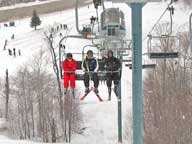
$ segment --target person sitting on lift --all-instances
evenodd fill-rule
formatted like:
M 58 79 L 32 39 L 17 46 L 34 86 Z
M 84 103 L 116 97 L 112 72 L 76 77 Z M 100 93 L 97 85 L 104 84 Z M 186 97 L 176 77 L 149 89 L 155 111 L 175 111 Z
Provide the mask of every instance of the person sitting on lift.
M 94 91 L 96 94 L 100 91 L 98 91 L 99 79 L 97 73 L 99 67 L 97 59 L 96 60 L 93 56 L 93 52 L 92 50 L 88 50 L 87 53 L 87 55 L 84 61 L 83 61 L 81 66 L 83 71 L 85 72 L 84 77 L 84 84 L 86 88 L 85 91 L 85 93 L 89 93 L 89 80 L 93 80 L 94 84 Z
M 69 86 L 69 82 L 70 80 L 70 85 L 72 89 L 73 94 L 74 93 L 75 83 L 75 71 L 77 67 L 77 63 L 76 60 L 74 60 L 71 53 L 67 53 L 66 59 L 64 60 L 62 65 L 63 67 L 64 73 L 63 77 L 64 81 L 64 93 L 65 95 Z
M 107 58 L 105 58 L 105 67 L 107 72 L 106 77 L 107 81 L 106 81 L 109 93 L 111 92 L 112 80 L 114 83 L 114 91 L 117 97 L 117 87 L 119 83 L 120 78 L 119 74 L 119 70 L 121 65 L 119 60 L 115 57 L 113 55 L 113 51 L 111 50 L 110 49 L 107 53 Z M 110 94 L 108 100 L 111 100 Z

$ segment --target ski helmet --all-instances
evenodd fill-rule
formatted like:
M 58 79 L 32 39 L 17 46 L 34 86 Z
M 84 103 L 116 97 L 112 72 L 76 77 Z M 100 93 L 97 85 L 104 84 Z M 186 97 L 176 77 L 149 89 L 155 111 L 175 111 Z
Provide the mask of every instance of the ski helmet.
M 88 54 L 92 54 L 93 56 L 93 51 L 92 50 L 88 50 L 87 52 L 87 56 Z
M 67 53 L 67 57 L 66 55 L 67 58 L 72 58 L 72 53 Z

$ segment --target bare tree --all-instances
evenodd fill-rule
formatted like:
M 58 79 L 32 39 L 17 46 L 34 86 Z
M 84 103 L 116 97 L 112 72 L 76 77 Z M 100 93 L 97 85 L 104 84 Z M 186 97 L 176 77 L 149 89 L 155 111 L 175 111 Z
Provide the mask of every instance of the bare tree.
M 190 0 L 183 0 L 182 2 L 186 5 L 190 6 L 189 5 L 191 6 L 192 5 L 192 1 Z
M 53 64 L 53 68 L 56 76 L 58 89 L 59 94 L 58 99 L 60 107 L 60 115 L 62 128 L 63 138 L 64 136 L 64 130 L 65 132 L 64 128 L 65 130 L 64 125 L 64 109 L 63 105 L 64 107 L 63 97 L 62 88 L 59 75 L 60 75 L 59 71 L 59 67 L 57 63 L 57 58 L 54 46 L 53 45 L 53 34 L 51 33 L 48 37 L 46 34 L 46 39 L 48 43 L 49 48 L 51 53 Z
M 56 73 L 56 78 L 53 74 L 53 70 L 50 69 L 51 64 L 50 59 L 50 53 L 48 53 L 44 50 L 40 50 L 28 63 L 24 64 L 17 69 L 16 75 L 9 78 L 11 82 L 9 85 L 10 92 L 9 103 L 9 120 L 8 118 L 9 126 L 9 131 L 16 137 L 22 139 L 33 139 L 37 138 L 44 142 L 56 142 L 68 139 L 69 142 L 73 133 L 78 133 L 80 129 L 80 125 L 81 115 L 79 106 L 79 102 L 75 99 L 70 99 L 71 105 L 67 108 L 67 100 L 64 100 L 63 94 L 62 92 L 63 88 L 59 76 L 59 71 L 54 64 L 54 69 Z M 53 44 L 52 41 L 54 39 L 49 39 L 48 44 Z M 69 119 L 68 126 L 65 126 L 65 122 Z M 67 135 L 68 136 L 64 137 L 65 129 L 67 131 Z M 57 63 L 57 59 L 53 59 L 54 63 Z
M 192 114 L 190 109 L 192 108 L 191 101 L 191 91 L 190 87 L 191 83 L 191 70 L 188 70 L 187 65 L 186 66 L 190 54 L 188 50 L 189 46 L 189 38 L 185 33 L 181 33 L 177 36 L 180 40 L 180 49 L 181 55 L 178 60 L 161 60 L 157 61 L 157 68 L 154 70 L 149 72 L 144 82 L 144 101 L 143 105 L 144 109 L 144 143 L 149 144 L 166 144 L 175 143 L 183 144 L 192 142 L 191 134 L 191 119 L 189 118 Z M 160 41 L 160 48 L 167 50 L 178 50 L 177 42 L 173 39 L 168 38 L 170 40 L 165 39 Z M 162 29 L 164 29 L 162 24 L 159 29 L 160 35 Z
M 12 132 L 21 139 L 29 139 L 34 137 L 38 137 L 42 138 L 42 141 L 47 142 L 56 142 L 58 137 L 59 137 L 60 133 L 57 133 L 57 127 L 60 127 L 58 114 L 58 109 L 56 101 L 56 97 L 57 93 L 55 91 L 56 87 L 54 86 L 56 85 L 51 74 L 46 69 L 45 54 L 42 50 L 34 59 L 31 64 L 27 64 L 20 68 L 17 73 L 17 77 L 13 77 L 13 87 L 12 92 L 13 98 L 11 102 L 12 105 L 10 117 L 11 129 Z M 19 125 L 15 125 L 16 122 Z
M 58 91 L 59 94 L 58 97 L 60 108 L 60 114 L 62 129 L 63 137 L 66 142 L 70 142 L 71 140 L 72 131 L 73 132 L 77 132 L 79 127 L 80 127 L 79 122 L 81 120 L 81 116 L 79 106 L 79 104 L 76 99 L 72 99 L 73 95 L 70 93 L 67 94 L 69 95 L 64 98 L 63 97 L 63 92 L 62 94 L 63 88 L 63 86 L 61 86 L 60 71 L 60 66 L 61 62 L 59 61 L 58 63 L 58 56 L 56 52 L 57 49 L 58 51 L 58 45 L 55 45 L 54 43 L 56 35 L 57 34 L 52 31 L 49 32 L 45 34 L 48 45 L 52 58 L 53 65 L 53 69 L 55 73 L 57 81 Z

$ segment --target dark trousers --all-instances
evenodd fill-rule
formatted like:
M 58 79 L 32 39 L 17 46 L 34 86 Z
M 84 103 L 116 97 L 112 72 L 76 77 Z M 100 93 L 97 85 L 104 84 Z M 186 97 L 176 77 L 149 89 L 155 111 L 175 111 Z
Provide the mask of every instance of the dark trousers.
M 97 88 L 99 84 L 99 79 L 97 73 L 89 72 L 91 73 L 86 72 L 84 75 L 84 83 L 85 87 L 89 87 L 89 80 L 93 80 L 94 84 L 94 87 Z
M 119 80 L 120 78 L 118 73 L 108 73 L 106 74 L 107 82 L 106 80 L 107 86 L 108 87 L 110 87 L 111 89 L 112 83 L 113 80 L 115 86 L 117 86 L 119 84 Z

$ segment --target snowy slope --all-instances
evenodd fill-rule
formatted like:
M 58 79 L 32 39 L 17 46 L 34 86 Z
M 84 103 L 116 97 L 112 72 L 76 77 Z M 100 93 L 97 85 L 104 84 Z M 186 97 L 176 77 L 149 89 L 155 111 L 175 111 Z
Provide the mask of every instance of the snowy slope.
M 49 1 L 38 1 L 26 3 L 17 4 L 12 6 L 9 6 L 1 7 L 0 10 L 4 10 L 18 8 L 30 6 L 35 5 L 43 4 L 55 1 L 60 1 L 58 0 L 53 0 Z
M 41 48 L 48 50 L 46 45 L 44 41 L 44 31 L 51 27 L 56 25 L 62 23 L 68 24 L 70 30 L 70 34 L 77 34 L 75 27 L 75 23 L 74 10 L 66 10 L 68 11 L 59 12 L 40 16 L 43 23 L 38 29 L 39 30 L 35 31 L 29 27 L 30 19 L 22 19 L 16 21 L 16 27 L 9 27 L 5 28 L 5 27 L 0 28 L 0 75 L 3 79 L 6 68 L 9 69 L 11 75 L 13 75 L 19 65 L 20 65 L 24 62 L 27 62 L 30 58 L 34 54 Z M 83 122 L 82 126 L 86 128 L 82 135 L 74 135 L 72 139 L 72 144 L 98 144 L 117 144 L 117 101 L 113 93 L 112 98 L 110 102 L 107 101 L 107 89 L 105 85 L 100 85 L 99 88 L 100 94 L 105 101 L 106 102 L 100 103 L 94 94 L 88 95 L 85 100 L 81 103 L 81 107 L 83 114 Z M 131 83 L 131 71 L 127 68 L 123 66 L 122 83 L 122 99 L 123 121 L 123 128 L 130 126 L 130 131 L 127 139 L 124 137 L 123 141 L 126 143 L 131 143 L 131 124 L 127 124 L 126 125 L 127 118 L 130 123 L 131 119 L 132 112 Z M 143 9 L 143 36 L 145 36 L 150 30 L 153 25 L 165 9 L 167 5 L 166 3 L 150 3 L 145 5 Z M 75 52 L 81 52 L 84 45 L 92 43 L 86 40 L 71 39 L 67 39 L 66 44 L 66 51 Z M 115 4 L 107 3 L 105 7 L 121 7 L 121 8 L 125 14 L 126 19 L 127 31 L 127 35 L 129 39 L 131 36 L 131 9 L 127 5 L 123 4 Z M 92 15 L 96 15 L 92 5 L 90 8 L 84 7 L 80 9 L 79 14 L 80 25 L 85 23 L 89 23 L 89 19 Z M 189 12 L 182 12 L 176 6 L 176 12 L 173 21 L 179 25 L 187 22 L 188 18 Z M 21 49 L 22 55 L 14 57 L 8 55 L 8 52 L 3 50 L 3 45 L 6 38 L 8 42 L 7 48 L 13 49 L 11 48 Z M 35 143 L 35 142 L 11 140 L 7 137 L 0 133 L 0 144 L 14 143 L 22 144 Z M 77 86 L 83 94 L 84 89 L 82 82 L 77 82 Z M 15 39 L 13 40 L 10 39 L 13 32 L 15 35 Z M 168 20 L 168 13 L 166 18 L 166 15 L 163 20 Z M 79 55 L 74 58 L 78 59 Z M 125 134 L 124 129 L 123 130 L 123 134 Z M 62 32 L 65 33 L 64 29 Z

